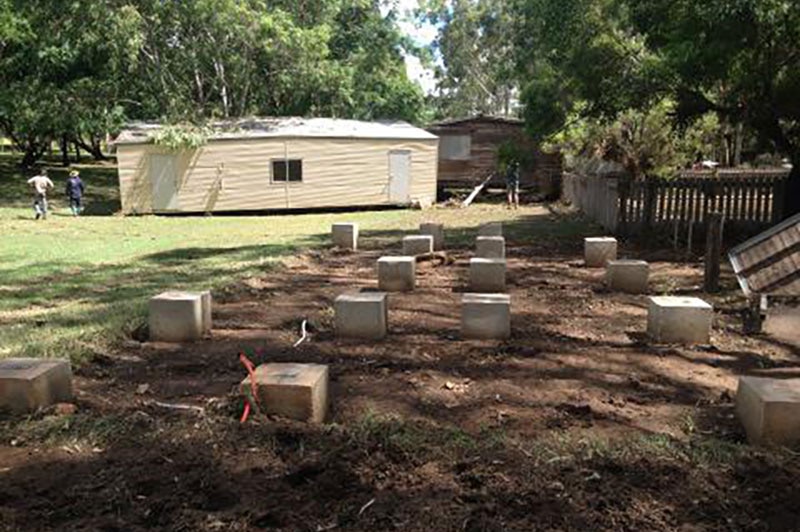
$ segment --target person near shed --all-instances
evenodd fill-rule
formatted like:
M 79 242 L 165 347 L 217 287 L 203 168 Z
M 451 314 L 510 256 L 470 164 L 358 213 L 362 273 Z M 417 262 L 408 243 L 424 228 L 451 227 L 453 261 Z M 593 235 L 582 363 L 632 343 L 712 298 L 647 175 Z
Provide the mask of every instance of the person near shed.
M 47 170 L 43 168 L 38 175 L 31 178 L 27 181 L 28 184 L 34 187 L 35 194 L 34 207 L 36 219 L 46 219 L 48 207 L 47 198 L 47 192 L 49 188 L 53 188 L 54 184 L 49 178 L 47 174 Z
M 72 170 L 69 175 L 66 185 L 66 192 L 69 202 L 70 208 L 74 216 L 78 216 L 83 211 L 82 198 L 85 190 L 84 185 L 77 170 Z
M 511 159 L 507 164 L 505 175 L 507 194 L 507 199 L 509 207 L 515 208 L 519 208 L 519 192 L 520 170 L 520 166 L 519 161 L 515 159 Z

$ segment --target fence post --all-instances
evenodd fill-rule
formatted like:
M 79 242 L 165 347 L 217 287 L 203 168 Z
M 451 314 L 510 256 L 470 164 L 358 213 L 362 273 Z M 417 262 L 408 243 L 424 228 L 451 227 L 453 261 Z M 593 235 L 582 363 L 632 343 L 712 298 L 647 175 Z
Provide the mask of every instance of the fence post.
M 707 225 L 705 259 L 704 286 L 704 291 L 708 293 L 714 293 L 719 291 L 720 264 L 722 249 L 723 215 L 718 212 L 714 212 L 708 214 Z
M 657 184 L 655 179 L 647 177 L 645 183 L 645 193 L 643 211 L 643 227 L 645 235 L 651 233 L 655 214 L 656 200 L 656 188 Z
M 779 179 L 774 181 L 773 190 L 772 215 L 772 223 L 775 224 L 779 223 L 783 218 L 784 196 L 786 188 L 786 183 L 787 179 Z
M 608 226 L 611 233 L 616 234 L 619 227 L 619 177 L 610 177 L 607 181 L 608 194 L 607 215 L 606 217 Z
M 622 176 L 618 181 L 619 208 L 618 215 L 618 230 L 621 235 L 627 236 L 628 230 L 628 205 L 630 190 L 630 179 L 626 176 Z

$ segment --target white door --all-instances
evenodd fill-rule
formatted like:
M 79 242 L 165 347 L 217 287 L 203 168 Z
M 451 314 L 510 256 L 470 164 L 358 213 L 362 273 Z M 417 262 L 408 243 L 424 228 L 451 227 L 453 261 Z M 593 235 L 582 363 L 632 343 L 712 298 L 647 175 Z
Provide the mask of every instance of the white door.
M 391 151 L 389 154 L 389 201 L 392 203 L 399 203 L 404 204 L 410 202 L 411 177 L 411 151 Z
M 150 156 L 149 171 L 152 188 L 152 207 L 154 211 L 166 211 L 179 209 L 178 195 L 178 184 L 177 157 L 173 155 L 154 154 Z

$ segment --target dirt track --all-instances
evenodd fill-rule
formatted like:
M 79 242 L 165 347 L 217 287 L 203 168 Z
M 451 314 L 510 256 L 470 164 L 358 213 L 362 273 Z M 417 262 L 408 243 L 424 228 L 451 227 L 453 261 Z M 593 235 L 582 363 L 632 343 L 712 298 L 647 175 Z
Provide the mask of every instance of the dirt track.
M 58 445 L 38 440 L 36 430 L 16 419 L 6 422 L 3 435 L 16 436 L 15 446 L 0 447 L 0 529 L 205 530 L 459 530 L 607 529 L 624 530 L 793 530 L 800 525 L 800 464 L 793 455 L 766 453 L 745 447 L 731 409 L 737 374 L 766 372 L 784 375 L 798 373 L 797 352 L 763 338 L 745 338 L 738 332 L 741 301 L 727 278 L 728 292 L 713 299 L 717 310 L 712 345 L 689 348 L 650 345 L 645 337 L 646 297 L 607 293 L 601 285 L 602 271 L 582 268 L 580 235 L 564 238 L 552 232 L 559 222 L 544 213 L 513 229 L 508 245 L 513 338 L 507 342 L 459 340 L 459 294 L 465 290 L 469 249 L 452 249 L 452 265 L 420 264 L 417 292 L 390 296 L 390 338 L 378 343 L 339 340 L 332 334 L 332 300 L 345 289 L 375 288 L 375 259 L 400 252 L 397 238 L 376 239 L 355 255 L 328 250 L 300 255 L 279 271 L 270 271 L 215 294 L 214 337 L 199 344 L 176 347 L 131 342 L 125 352 L 100 357 L 77 372 L 79 414 L 62 430 L 45 432 Z M 245 375 L 236 355 L 246 350 L 255 362 L 278 361 L 330 363 L 333 400 L 330 426 L 317 427 L 258 417 L 240 427 L 241 400 L 232 391 Z M 672 262 L 624 244 L 620 255 L 651 260 L 653 293 L 696 294 L 701 280 L 701 265 Z M 297 349 L 291 347 L 303 317 L 312 323 L 312 338 Z M 156 401 L 202 406 L 204 414 L 166 409 L 152 404 Z M 89 434 L 96 445 L 70 438 L 72 433 Z

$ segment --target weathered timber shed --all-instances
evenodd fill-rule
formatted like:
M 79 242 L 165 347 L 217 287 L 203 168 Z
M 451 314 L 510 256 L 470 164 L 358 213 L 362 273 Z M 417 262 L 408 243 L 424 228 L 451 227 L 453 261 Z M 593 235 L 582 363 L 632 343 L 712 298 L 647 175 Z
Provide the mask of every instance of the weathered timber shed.
M 438 137 L 404 122 L 373 122 L 320 118 L 269 118 L 222 122 L 211 125 L 208 141 L 196 149 L 170 150 L 155 143 L 152 136 L 162 127 L 156 124 L 133 124 L 116 138 L 121 203 L 124 214 L 165 213 L 192 213 L 394 205 L 433 202 L 436 196 Z
M 439 186 L 443 188 L 454 187 L 474 186 L 482 181 L 498 169 L 498 152 L 504 144 L 510 144 L 526 156 L 520 175 L 520 186 L 549 194 L 557 189 L 562 171 L 562 157 L 560 153 L 551 154 L 545 153 L 525 134 L 523 121 L 519 119 L 478 115 L 473 117 L 440 122 L 430 125 L 427 130 L 440 138 L 438 171 L 439 177 Z M 490 185 L 503 185 L 503 179 L 499 176 L 490 182 Z

